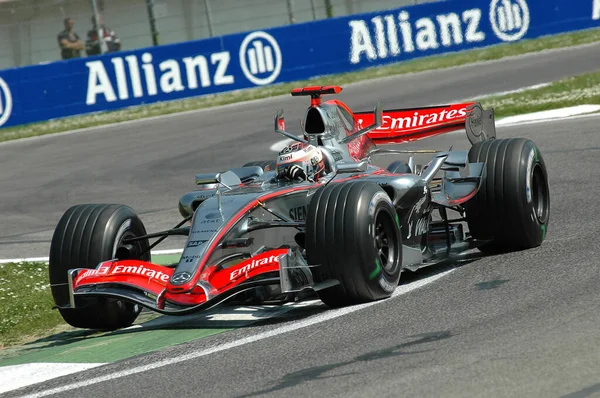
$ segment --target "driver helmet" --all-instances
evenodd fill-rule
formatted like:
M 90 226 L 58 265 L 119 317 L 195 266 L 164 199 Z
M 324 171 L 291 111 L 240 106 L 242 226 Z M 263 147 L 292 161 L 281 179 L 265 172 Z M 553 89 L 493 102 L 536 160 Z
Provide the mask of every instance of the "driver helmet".
M 289 167 L 293 165 L 297 165 L 304 170 L 309 180 L 316 181 L 325 174 L 325 164 L 323 155 L 320 149 L 313 145 L 306 143 L 296 142 L 285 147 L 279 154 L 276 164 L 276 170 L 278 175 L 282 174 Z

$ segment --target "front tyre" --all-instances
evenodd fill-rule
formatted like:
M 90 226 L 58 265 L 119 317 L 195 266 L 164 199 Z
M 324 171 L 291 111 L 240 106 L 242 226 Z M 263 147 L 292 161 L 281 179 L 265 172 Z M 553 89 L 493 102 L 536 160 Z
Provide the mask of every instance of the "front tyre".
M 469 152 L 469 162 L 485 162 L 485 175 L 478 193 L 464 205 L 471 235 L 477 239 L 491 241 L 479 248 L 482 252 L 504 252 L 532 248 L 541 245 L 546 236 L 550 213 L 550 197 L 547 171 L 541 152 L 531 140 L 519 138 L 486 141 L 475 144 Z
M 52 238 L 49 261 L 49 274 L 52 296 L 58 307 L 67 306 L 69 302 L 68 270 L 76 268 L 96 268 L 100 262 L 115 258 L 116 252 L 126 238 L 146 235 L 145 226 L 130 207 L 119 205 L 86 204 L 74 206 L 68 209 L 58 223 Z M 103 330 L 114 330 L 129 326 L 134 322 L 141 310 L 139 306 L 125 301 L 109 298 L 88 298 L 78 301 L 79 308 L 58 308 L 65 322 L 75 327 Z M 143 253 L 149 246 L 148 240 L 141 240 L 134 243 L 134 252 Z M 150 261 L 150 252 L 137 256 L 139 260 Z
M 399 282 L 402 260 L 402 248 L 399 222 L 394 208 L 388 195 L 380 186 L 370 182 L 360 181 L 355 182 L 332 184 L 325 187 L 316 192 L 309 206 L 306 224 L 306 248 L 308 264 L 317 266 L 313 268 L 315 281 L 319 282 L 334 279 L 339 280 L 339 285 L 318 292 L 319 298 L 329 307 L 337 307 L 372 301 L 390 297 Z

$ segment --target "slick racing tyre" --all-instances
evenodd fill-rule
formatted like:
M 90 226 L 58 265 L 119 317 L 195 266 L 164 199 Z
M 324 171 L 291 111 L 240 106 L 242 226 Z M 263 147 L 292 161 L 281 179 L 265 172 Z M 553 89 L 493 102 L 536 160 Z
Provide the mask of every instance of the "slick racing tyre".
M 276 162 L 272 160 L 261 160 L 259 161 L 255 161 L 249 162 L 243 165 L 242 167 L 253 166 L 258 166 L 262 168 L 264 172 L 274 171 L 276 168 Z
M 117 250 L 126 238 L 146 235 L 146 230 L 141 221 L 131 208 L 121 205 L 88 204 L 74 206 L 67 210 L 56 227 L 51 243 L 49 262 L 49 274 L 52 296 L 58 307 L 69 305 L 68 270 L 76 268 L 96 268 L 100 262 L 115 258 Z M 87 298 L 76 301 L 77 308 L 58 308 L 65 321 L 73 327 L 103 330 L 114 330 L 129 326 L 135 321 L 141 309 L 138 305 L 111 298 Z M 142 253 L 149 247 L 148 239 L 135 242 L 133 252 Z M 137 257 L 141 260 L 150 261 L 150 252 Z
M 337 307 L 372 301 L 389 297 L 397 286 L 400 278 L 402 259 L 402 250 L 400 229 L 395 210 L 387 193 L 375 183 L 359 181 L 346 183 L 331 184 L 317 191 L 309 206 L 306 224 L 306 250 L 308 263 L 312 266 L 315 282 L 321 282 L 333 279 L 340 281 L 338 285 L 318 291 L 319 298 L 329 307 Z
M 541 245 L 546 236 L 550 212 L 550 199 L 547 170 L 541 152 L 531 140 L 519 138 L 486 141 L 475 144 L 469 152 L 469 162 L 485 162 L 484 178 L 477 194 L 465 204 L 466 217 L 473 238 L 492 241 L 480 247 L 482 252 L 504 252 L 532 248 Z

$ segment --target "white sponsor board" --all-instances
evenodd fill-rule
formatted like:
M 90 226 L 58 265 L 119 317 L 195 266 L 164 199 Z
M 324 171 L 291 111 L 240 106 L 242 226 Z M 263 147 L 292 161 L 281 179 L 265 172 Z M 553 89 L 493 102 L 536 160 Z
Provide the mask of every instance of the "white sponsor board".
M 350 48 L 350 62 L 356 64 L 364 60 L 376 60 L 399 56 L 404 53 L 424 52 L 441 48 L 450 48 L 465 44 L 482 42 L 486 40 L 486 34 L 482 25 L 484 11 L 478 7 L 458 12 L 452 12 L 429 17 L 424 17 L 414 20 L 407 10 L 402 10 L 396 14 L 378 15 L 369 20 L 361 19 L 348 21 L 351 29 Z M 530 15 L 528 6 L 525 0 L 490 0 L 488 12 L 491 26 L 494 33 L 500 40 L 509 42 L 521 39 L 528 31 L 530 24 Z
M 178 59 L 165 59 L 158 63 L 149 51 L 139 55 L 115 56 L 108 61 L 94 60 L 86 63 L 88 70 L 88 79 L 86 105 L 95 105 L 100 98 L 109 103 L 137 98 L 150 97 L 216 86 L 233 85 L 236 79 L 230 70 L 231 54 L 228 50 L 204 55 L 192 55 Z M 271 84 L 279 75 L 282 67 L 282 56 L 280 48 L 274 37 L 263 31 L 249 33 L 240 45 L 239 54 L 240 67 L 246 78 L 255 85 Z

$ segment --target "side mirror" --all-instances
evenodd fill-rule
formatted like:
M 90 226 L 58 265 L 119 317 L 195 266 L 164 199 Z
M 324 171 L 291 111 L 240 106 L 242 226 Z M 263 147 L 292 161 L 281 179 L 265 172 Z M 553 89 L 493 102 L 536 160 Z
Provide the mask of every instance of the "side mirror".
M 374 123 L 371 125 L 366 127 L 351 135 L 346 137 L 339 142 L 345 144 L 369 132 L 378 128 L 382 126 L 382 120 L 383 104 L 380 100 L 377 104 L 374 109 Z
M 240 178 L 233 171 L 229 170 L 222 173 L 216 173 L 198 174 L 195 176 L 196 184 L 199 185 L 204 185 L 215 184 L 222 185 L 230 189 L 231 186 L 235 186 L 241 184 Z
M 338 164 L 337 167 L 337 172 L 340 173 L 349 173 L 364 172 L 367 170 L 368 166 L 368 161 L 366 160 L 362 160 L 362 161 L 354 163 L 346 163 Z
M 275 132 L 284 136 L 290 139 L 303 143 L 307 143 L 307 141 L 302 138 L 300 138 L 282 129 L 285 125 L 283 115 L 283 110 L 279 108 L 275 114 L 274 126 L 274 130 Z
M 208 173 L 206 174 L 198 174 L 195 176 L 196 184 L 199 185 L 215 184 L 219 184 L 221 180 L 221 173 Z

